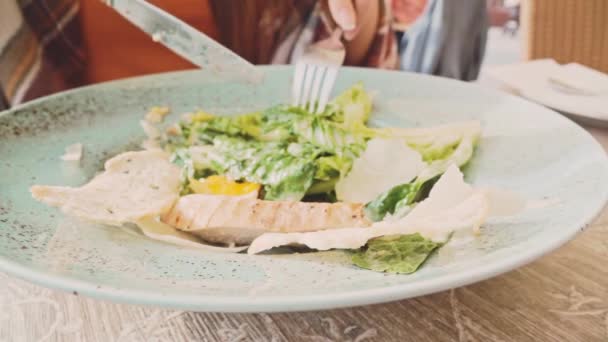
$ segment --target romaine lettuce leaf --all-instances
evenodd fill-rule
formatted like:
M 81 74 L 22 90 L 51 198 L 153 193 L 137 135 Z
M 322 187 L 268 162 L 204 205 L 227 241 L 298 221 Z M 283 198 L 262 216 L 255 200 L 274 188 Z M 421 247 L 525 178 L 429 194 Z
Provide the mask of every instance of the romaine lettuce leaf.
M 470 121 L 460 123 L 421 128 L 384 128 L 374 129 L 378 136 L 383 136 L 403 139 L 410 147 L 419 152 L 422 156 L 424 161 L 429 162 L 437 160 L 444 160 L 451 156 L 465 138 L 470 140 L 475 146 L 481 134 L 481 126 L 479 121 Z
M 374 221 L 380 221 L 388 214 L 392 214 L 423 199 L 427 193 L 423 190 L 433 185 L 437 178 L 445 172 L 451 164 L 461 167 L 468 163 L 472 157 L 480 135 L 480 127 L 478 122 L 442 126 L 435 128 L 413 129 L 392 129 L 401 133 L 393 135 L 400 136 L 405 139 L 409 146 L 419 151 L 426 152 L 426 158 L 427 164 L 410 183 L 398 185 L 380 195 L 366 204 L 365 211 L 368 218 Z M 442 141 L 445 145 L 445 152 L 429 154 L 429 151 L 439 151 Z M 412 146 L 413 141 L 417 144 L 417 148 Z
M 297 159 L 286 162 L 280 167 L 275 166 L 272 170 L 268 170 L 264 178 L 264 198 L 267 200 L 281 200 L 298 201 L 302 199 L 312 185 L 315 169 L 314 165 L 308 161 L 300 159 Z
M 266 141 L 292 141 L 296 140 L 296 135 L 294 131 L 295 124 L 310 114 L 300 108 L 282 105 L 278 105 L 269 108 L 263 111 L 261 116 L 260 125 L 261 130 L 260 135 L 255 138 Z
M 349 158 L 344 158 L 340 156 L 334 155 L 329 156 L 323 156 L 318 158 L 315 162 L 317 166 L 317 170 L 315 174 L 315 179 L 321 181 L 325 181 L 336 180 L 344 170 L 349 170 L 353 161 Z
M 365 90 L 362 82 L 359 82 L 354 85 L 343 92 L 328 103 L 328 106 L 324 114 L 327 117 L 332 121 L 342 124 L 342 127 L 346 129 L 350 129 L 356 126 L 365 125 L 370 115 L 372 107 L 372 98 Z
M 354 144 L 364 144 L 366 139 L 363 135 L 352 132 L 342 125 L 327 119 L 327 117 L 319 116 L 308 112 L 300 108 L 282 105 L 278 105 L 257 113 L 226 117 L 218 117 L 202 123 L 194 123 L 190 130 L 195 132 L 198 136 L 195 141 L 209 143 L 209 136 L 214 137 L 219 133 L 234 136 L 238 135 L 251 137 L 261 141 L 273 141 L 310 143 L 331 153 Z
M 259 125 L 261 114 L 257 112 L 233 116 L 215 116 L 199 110 L 198 112 L 186 114 L 180 123 L 175 127 L 174 131 L 178 133 L 169 135 L 165 144 L 166 149 L 173 152 L 177 149 L 197 145 L 203 145 L 210 144 L 215 136 L 219 135 L 238 136 L 254 137 L 258 136 L 260 130 Z
M 243 114 L 236 116 L 219 116 L 207 121 L 200 123 L 197 128 L 198 132 L 208 130 L 233 136 L 240 135 L 254 137 L 258 137 L 261 133 L 260 123 L 262 115 L 258 112 L 255 113 Z
M 188 149 L 188 153 L 181 152 L 175 154 L 175 160 L 182 160 L 186 156 L 190 163 L 179 162 L 187 167 L 189 175 L 193 175 L 192 168 L 199 172 L 210 171 L 215 174 L 226 175 L 235 180 L 241 180 L 264 185 L 264 198 L 270 200 L 300 200 L 306 193 L 312 184 L 317 168 L 315 161 L 320 153 L 319 149 L 310 144 L 275 142 L 267 142 L 223 135 L 219 135 L 214 138 L 211 145 L 195 146 Z
M 351 168 L 355 158 L 362 153 L 363 147 L 362 145 L 349 145 L 351 146 L 336 150 L 334 155 L 323 155 L 315 160 L 316 167 L 317 167 L 313 183 L 310 189 L 308 190 L 307 195 L 327 194 L 332 193 L 332 198 L 336 197 L 335 191 L 335 187 L 340 178 L 347 174 Z
M 444 158 L 431 161 L 426 168 L 421 171 L 416 180 L 419 182 L 425 182 L 438 176 L 439 176 L 445 172 L 449 166 L 453 164 L 462 167 L 470 161 L 472 157 L 478 140 L 477 136 L 465 135 L 459 142 L 452 152 Z
M 305 195 L 315 195 L 332 194 L 331 198 L 335 197 L 335 186 L 337 179 L 332 179 L 324 181 L 314 179 L 313 183 Z M 337 201 L 337 197 L 336 199 L 331 202 Z
M 362 268 L 380 272 L 407 274 L 415 272 L 427 259 L 435 250 L 439 248 L 442 244 L 425 238 L 416 232 L 415 234 L 385 236 L 373 239 L 367 242 L 367 246 L 353 253 L 352 260 L 355 265 Z
M 341 127 L 335 123 L 319 117 L 307 117 L 295 122 L 294 131 L 297 136 L 299 141 L 310 143 L 322 149 L 328 153 L 335 153 L 353 145 L 365 146 L 366 137 L 349 131 Z
M 400 184 L 385 192 L 372 201 L 366 204 L 364 210 L 368 219 L 375 222 L 380 221 L 388 214 L 393 214 L 395 211 L 399 203 L 403 203 L 412 204 L 416 198 L 421 184 L 413 182 L 413 183 Z

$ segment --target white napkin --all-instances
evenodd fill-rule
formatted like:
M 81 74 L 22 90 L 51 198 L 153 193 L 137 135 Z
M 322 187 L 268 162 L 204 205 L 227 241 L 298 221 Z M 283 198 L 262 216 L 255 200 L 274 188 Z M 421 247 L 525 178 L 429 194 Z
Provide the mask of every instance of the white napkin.
M 506 85 L 520 95 L 536 102 L 563 112 L 600 119 L 608 120 L 608 75 L 582 65 L 574 63 L 565 65 L 561 65 L 551 59 L 544 59 L 533 61 L 489 68 L 484 72 L 487 76 Z

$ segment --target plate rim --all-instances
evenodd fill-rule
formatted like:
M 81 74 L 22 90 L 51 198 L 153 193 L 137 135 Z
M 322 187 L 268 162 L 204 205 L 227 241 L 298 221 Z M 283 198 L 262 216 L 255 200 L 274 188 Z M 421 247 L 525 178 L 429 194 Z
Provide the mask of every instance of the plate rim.
M 604 118 L 583 113 L 576 113 L 548 104 L 543 103 L 532 96 L 528 96 L 527 93 L 515 88 L 506 82 L 486 73 L 481 75 L 478 81 L 488 86 L 492 86 L 493 83 L 497 88 L 496 89 L 513 96 L 524 99 L 530 102 L 551 110 L 568 118 L 578 123 L 603 128 L 608 126 L 608 118 Z
M 10 275 L 44 287 L 85 295 L 92 298 L 127 304 L 145 305 L 205 312 L 286 312 L 331 309 L 381 303 L 426 295 L 475 283 L 521 267 L 562 246 L 583 230 L 600 215 L 608 200 L 608 181 L 603 188 L 602 198 L 581 215 L 581 220 L 570 229 L 557 236 L 545 241 L 539 248 L 525 248 L 538 239 L 531 239 L 524 243 L 511 247 L 499 252 L 508 252 L 515 255 L 509 258 L 503 258 L 481 266 L 462 270 L 414 282 L 337 293 L 297 295 L 262 296 L 258 295 L 246 296 L 232 296 L 209 294 L 186 295 L 174 294 L 166 295 L 162 293 L 145 290 L 128 289 L 94 283 L 63 275 L 49 274 L 0 256 L 0 270 Z M 579 125 L 555 111 L 520 97 L 476 84 L 429 75 L 423 75 L 400 71 L 374 70 L 363 70 L 364 72 L 405 73 L 423 77 L 437 78 L 446 83 L 458 83 L 502 96 L 511 97 L 518 101 L 522 101 L 548 112 L 556 118 L 568 121 L 574 129 L 578 129 L 595 149 L 592 153 L 603 152 L 604 157 L 601 162 L 608 170 L 608 157 L 603 148 L 593 136 Z M 85 89 L 116 84 L 127 84 L 133 81 L 161 76 L 177 76 L 182 73 L 207 72 L 196 69 L 125 78 L 77 88 L 43 97 L 17 106 L 0 113 L 2 117 L 52 99 L 79 92 Z M 292 66 L 262 66 L 265 70 L 292 68 Z M 365 68 L 345 67 L 351 71 Z

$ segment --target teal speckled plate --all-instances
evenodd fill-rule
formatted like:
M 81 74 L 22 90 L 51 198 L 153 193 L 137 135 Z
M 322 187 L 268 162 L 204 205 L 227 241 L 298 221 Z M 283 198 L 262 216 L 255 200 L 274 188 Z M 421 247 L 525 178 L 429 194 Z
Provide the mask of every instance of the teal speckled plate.
M 168 121 L 177 119 L 180 113 L 200 108 L 213 113 L 234 113 L 250 111 L 288 101 L 291 69 L 287 67 L 266 67 L 267 76 L 264 84 L 250 85 L 220 80 L 210 73 L 198 71 L 172 73 L 131 79 L 82 88 L 35 101 L 0 115 L 0 270 L 45 286 L 115 301 L 206 311 L 283 311 L 332 308 L 375 303 L 417 296 L 479 281 L 516 268 L 560 246 L 585 227 L 602 208 L 608 197 L 608 161 L 605 153 L 589 134 L 567 119 L 545 108 L 502 93 L 455 81 L 406 73 L 347 68 L 341 72 L 337 86 L 340 90 L 361 79 L 369 89 L 377 92 L 372 120 L 375 125 L 426 126 L 478 118 L 483 123 L 484 135 L 474 159 L 467 171 L 467 179 L 475 185 L 490 185 L 517 191 L 533 202 L 533 208 L 513 217 L 492 220 L 485 225 L 480 236 L 467 242 L 444 247 L 414 275 L 388 275 L 359 269 L 348 264 L 340 253 L 332 252 L 284 256 L 257 256 L 211 253 L 170 245 L 147 239 L 131 231 L 74 221 L 32 199 L 27 189 L 33 184 L 79 185 L 91 178 L 102 166 L 104 160 L 123 150 L 136 147 L 144 137 L 138 123 L 150 106 L 169 105 L 173 112 Z M 85 144 L 85 154 L 79 166 L 59 160 L 66 146 L 77 142 Z

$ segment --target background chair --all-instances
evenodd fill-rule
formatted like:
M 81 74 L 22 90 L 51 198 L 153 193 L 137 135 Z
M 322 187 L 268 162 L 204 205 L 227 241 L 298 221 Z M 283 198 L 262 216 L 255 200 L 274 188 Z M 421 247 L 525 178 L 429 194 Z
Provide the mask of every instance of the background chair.
M 523 54 L 525 59 L 553 58 L 560 63 L 578 62 L 608 74 L 608 0 L 522 0 L 521 21 L 521 32 L 523 40 Z

